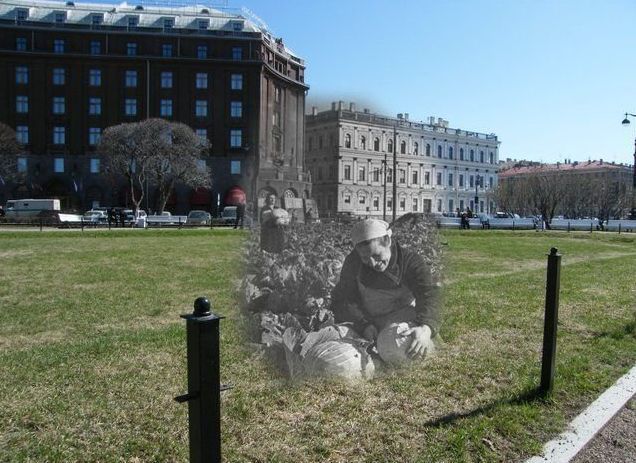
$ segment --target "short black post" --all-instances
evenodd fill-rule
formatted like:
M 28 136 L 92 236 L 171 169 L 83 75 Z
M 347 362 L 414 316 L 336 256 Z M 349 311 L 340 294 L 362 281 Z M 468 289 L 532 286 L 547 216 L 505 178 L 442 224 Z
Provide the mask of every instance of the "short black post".
M 591 220 L 590 225 L 590 233 L 593 233 L 593 223 Z
M 567 230 L 568 234 L 570 231 L 570 223 L 568 220 L 568 225 Z
M 179 217 L 178 226 L 179 229 L 183 228 L 182 227 L 181 217 Z
M 621 232 L 621 224 L 619 221 L 618 231 L 619 235 Z
M 515 222 L 513 219 L 512 224 L 512 231 L 515 231 Z
M 41 232 L 43 229 L 43 218 L 40 218 L 39 221 L 39 226 Z
M 81 229 L 83 233 L 84 230 L 84 222 L 83 217 L 80 219 L 81 223 Z
M 178 402 L 188 402 L 189 418 L 189 431 L 190 463 L 215 463 L 221 461 L 220 398 L 221 387 L 220 382 L 219 335 L 219 321 L 223 318 L 211 312 L 211 303 L 206 297 L 199 297 L 194 301 L 194 313 L 181 315 L 186 321 L 187 339 L 188 385 L 188 393 L 174 398 Z
M 547 395 L 552 391 L 554 379 L 556 356 L 557 326 L 558 318 L 559 293 L 560 285 L 560 272 L 561 256 L 558 252 L 557 248 L 551 248 L 548 258 L 546 292 L 544 330 L 542 362 L 541 381 L 539 390 L 542 395 Z

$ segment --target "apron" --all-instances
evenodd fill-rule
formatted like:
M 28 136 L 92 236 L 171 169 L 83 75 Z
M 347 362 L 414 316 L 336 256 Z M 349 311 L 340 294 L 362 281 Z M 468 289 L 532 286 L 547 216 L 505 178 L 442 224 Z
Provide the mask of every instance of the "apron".
M 384 328 L 392 323 L 410 322 L 414 321 L 416 317 L 415 304 L 415 299 L 412 293 L 407 287 L 402 284 L 395 288 L 387 289 L 379 289 L 366 286 L 362 283 L 359 274 L 356 278 L 359 292 L 367 317 L 376 327 L 380 331 Z

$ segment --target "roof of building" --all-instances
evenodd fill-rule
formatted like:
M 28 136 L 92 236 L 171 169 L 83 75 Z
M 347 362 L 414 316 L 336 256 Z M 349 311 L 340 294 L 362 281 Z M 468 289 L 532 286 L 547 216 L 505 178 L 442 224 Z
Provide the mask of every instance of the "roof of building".
M 263 22 L 247 9 L 241 12 L 230 8 L 216 9 L 200 4 L 189 4 L 183 1 L 175 0 L 157 1 L 139 0 L 131 4 L 124 2 L 117 4 L 55 0 L 3 0 L 0 4 L 0 21 L 19 21 L 18 13 L 27 11 L 24 23 L 47 23 L 61 26 L 65 24 L 91 26 L 119 27 L 141 31 L 146 28 L 169 32 L 169 29 L 197 31 L 226 31 L 230 33 L 243 32 L 261 33 L 267 43 L 274 42 L 278 51 L 288 54 L 302 65 L 302 60 L 283 44 L 283 40 L 274 38 Z M 94 24 L 94 16 L 98 17 L 99 24 Z M 253 21 L 247 16 L 254 17 Z M 135 21 L 132 26 L 130 21 Z
M 506 177 L 536 173 L 567 172 L 588 172 L 602 170 L 617 170 L 624 169 L 629 170 L 630 166 L 619 164 L 605 162 L 602 160 L 592 160 L 584 162 L 579 162 L 575 161 L 570 163 L 541 164 L 514 166 L 509 168 L 504 168 L 499 171 L 499 177 Z

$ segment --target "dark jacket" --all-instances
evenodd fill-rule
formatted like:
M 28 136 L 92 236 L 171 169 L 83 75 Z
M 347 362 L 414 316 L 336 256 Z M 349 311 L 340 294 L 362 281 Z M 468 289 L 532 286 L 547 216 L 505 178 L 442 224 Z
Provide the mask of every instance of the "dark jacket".
M 353 322 L 358 329 L 363 329 L 366 322 L 366 317 L 357 282 L 357 276 L 365 286 L 381 289 L 389 289 L 404 285 L 412 292 L 416 302 L 415 310 L 417 314 L 414 321 L 419 325 L 427 324 L 435 336 L 438 332 L 440 323 L 439 310 L 439 289 L 433 280 L 430 268 L 421 256 L 414 252 L 403 248 L 393 241 L 391 247 L 391 259 L 387 268 L 384 272 L 378 272 L 363 264 L 357 252 L 353 250 L 346 258 L 343 265 L 338 283 L 332 292 L 332 307 L 336 322 Z M 355 303 L 361 310 L 349 307 Z

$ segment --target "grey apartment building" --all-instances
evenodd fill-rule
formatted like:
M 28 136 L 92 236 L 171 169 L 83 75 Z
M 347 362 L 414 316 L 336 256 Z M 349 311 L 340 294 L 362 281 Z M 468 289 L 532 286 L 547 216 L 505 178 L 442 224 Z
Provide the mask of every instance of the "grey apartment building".
M 358 110 L 353 102 L 347 105 L 340 101 L 332 103 L 330 110 L 318 112 L 314 107 L 306 119 L 306 160 L 313 184 L 313 193 L 321 216 L 334 216 L 338 214 L 382 218 L 384 211 L 384 202 L 386 197 L 386 215 L 391 218 L 395 206 L 397 216 L 410 212 L 426 212 L 447 213 L 468 208 L 477 212 L 495 212 L 494 190 L 497 184 L 497 173 L 499 141 L 496 135 L 451 128 L 444 119 L 429 118 L 427 122 L 417 122 L 409 120 L 408 114 L 398 114 L 395 118 L 371 113 L 368 109 Z M 393 197 L 393 181 L 397 181 L 397 196 Z M 397 167 L 394 173 L 393 164 L 394 152 L 396 157 Z
M 60 197 L 64 208 L 86 209 L 98 205 L 127 205 L 129 194 L 122 182 L 111 181 L 103 175 L 101 154 L 96 150 L 102 130 L 112 125 L 155 117 L 186 123 L 200 136 L 208 139 L 211 147 L 201 158 L 212 170 L 212 189 L 195 191 L 181 186 L 169 201 L 168 210 L 181 213 L 193 208 L 215 209 L 236 199 L 237 191 L 253 201 L 269 192 L 288 197 L 309 197 L 311 190 L 304 163 L 305 73 L 304 62 L 256 21 L 241 14 L 200 6 L 163 6 L 20 0 L 8 0 L 0 3 L 0 121 L 12 127 L 25 150 L 16 167 L 23 175 L 22 181 L 0 183 L 0 200 L 30 197 Z M 152 184 L 149 203 L 152 208 Z

